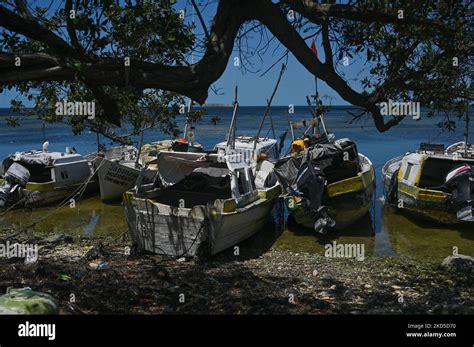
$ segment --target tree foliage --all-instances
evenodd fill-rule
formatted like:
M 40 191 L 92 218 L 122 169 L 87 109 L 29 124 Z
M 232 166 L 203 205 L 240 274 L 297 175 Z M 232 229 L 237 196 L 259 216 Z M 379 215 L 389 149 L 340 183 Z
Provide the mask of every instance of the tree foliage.
M 166 128 L 172 129 L 176 107 L 168 108 L 181 102 L 181 96 L 187 96 L 200 103 L 204 102 L 212 85 L 223 73 L 236 45 L 247 70 L 258 71 L 255 67 L 272 45 L 281 45 L 284 53 L 277 61 L 291 54 L 312 74 L 324 81 L 344 99 L 372 116 L 376 129 L 386 131 L 404 119 L 403 115 L 387 117 L 381 115 L 378 104 L 388 99 L 419 102 L 435 111 L 458 110 L 461 114 L 465 100 L 473 100 L 473 78 L 472 1 L 406 1 L 353 1 L 321 3 L 310 0 L 218 0 L 213 20 L 209 23 L 200 13 L 213 7 L 214 1 L 202 1 L 195 6 L 204 34 L 198 37 L 193 34 L 193 28 L 182 16 L 183 5 L 192 6 L 187 0 L 178 4 L 170 0 L 129 0 L 125 1 L 97 0 L 92 1 L 70 0 L 63 1 L 51 0 L 48 7 L 37 7 L 24 0 L 7 0 L 0 5 L 0 84 L 8 88 L 16 87 L 35 102 L 37 111 L 62 98 L 70 100 L 97 100 L 102 109 L 95 126 L 101 132 L 107 124 L 120 125 L 125 119 L 139 128 L 144 122 L 154 123 L 153 114 L 159 115 L 157 121 Z M 347 80 L 340 60 L 345 58 L 365 60 L 367 71 L 356 83 Z M 306 40 L 320 37 L 325 60 L 315 58 Z M 72 119 L 70 121 L 77 132 L 85 127 L 84 119 Z M 187 58 L 192 50 L 200 57 L 196 62 L 188 65 Z M 15 57 L 22 58 L 22 67 L 14 68 Z M 124 66 L 124 57 L 130 57 L 130 67 Z M 257 36 L 250 45 L 250 35 Z M 56 120 L 51 113 L 46 119 Z M 75 11 L 75 18 L 70 17 L 71 10 Z

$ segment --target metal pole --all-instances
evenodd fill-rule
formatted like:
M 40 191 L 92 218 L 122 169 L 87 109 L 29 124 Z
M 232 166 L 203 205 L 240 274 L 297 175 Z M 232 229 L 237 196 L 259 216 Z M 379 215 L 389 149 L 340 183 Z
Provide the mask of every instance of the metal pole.
M 282 76 L 285 70 L 285 64 L 282 64 L 282 68 L 281 68 L 279 76 L 272 94 L 269 100 L 267 100 L 267 108 L 266 108 L 263 116 L 258 129 L 256 137 L 255 137 L 253 149 L 255 151 L 263 125 L 267 115 L 269 114 L 270 109 L 272 101 L 275 95 L 279 85 Z
M 295 139 L 294 130 L 293 128 L 293 125 L 290 118 L 289 112 L 286 113 L 289 126 L 291 133 L 292 139 L 292 143 Z
M 469 135 L 469 124 L 470 120 L 469 113 L 469 101 L 466 101 L 466 105 L 465 124 L 465 131 L 464 135 L 465 141 L 465 152 L 464 154 L 466 158 L 468 154 Z
M 100 149 L 100 142 L 99 133 L 97 130 L 96 134 L 97 150 L 99 153 Z
M 236 117 L 238 106 L 237 96 L 238 94 L 238 87 L 236 84 L 235 88 L 234 101 L 234 106 L 232 118 L 231 123 L 229 130 L 227 142 L 227 147 L 231 149 L 235 149 L 235 144 L 236 124 Z
M 141 130 L 139 144 L 135 166 L 138 167 L 139 165 L 139 161 L 141 153 L 142 145 L 143 147 L 144 135 L 144 130 Z

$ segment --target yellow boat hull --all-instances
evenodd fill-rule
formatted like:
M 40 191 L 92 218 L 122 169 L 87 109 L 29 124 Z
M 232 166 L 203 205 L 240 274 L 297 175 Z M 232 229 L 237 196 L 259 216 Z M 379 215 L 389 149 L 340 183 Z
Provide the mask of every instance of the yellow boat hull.
M 347 227 L 369 213 L 372 204 L 373 194 L 375 190 L 375 175 L 372 166 L 370 170 L 353 177 L 328 185 L 326 191 L 326 195 L 323 199 L 323 205 L 328 206 L 328 215 L 335 220 L 336 224 L 335 229 L 339 230 Z M 309 228 L 314 228 L 314 223 L 310 211 L 305 208 L 302 197 L 289 196 L 285 196 L 285 203 L 290 213 L 297 224 Z
M 25 206 L 30 207 L 38 207 L 47 206 L 57 202 L 60 202 L 71 196 L 75 191 L 79 191 L 80 187 L 85 183 L 78 183 L 71 185 L 63 186 L 65 185 L 59 185 L 55 182 L 35 183 L 27 183 L 26 189 L 34 194 L 34 200 L 25 202 Z M 98 187 L 98 181 L 91 180 L 88 184 L 84 194 L 88 194 L 97 191 Z M 3 179 L 0 177 L 0 185 L 3 185 Z
M 442 224 L 450 225 L 462 223 L 457 217 L 456 213 L 449 211 L 449 195 L 441 191 L 421 188 L 402 183 L 398 183 L 398 195 L 399 201 L 397 206 L 400 210 L 405 211 L 411 215 Z

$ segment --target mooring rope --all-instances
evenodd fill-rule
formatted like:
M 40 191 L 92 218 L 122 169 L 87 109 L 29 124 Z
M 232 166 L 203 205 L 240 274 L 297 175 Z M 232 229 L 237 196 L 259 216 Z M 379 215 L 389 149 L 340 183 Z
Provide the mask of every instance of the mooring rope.
M 81 199 L 83 194 L 86 190 L 88 185 L 94 176 L 105 162 L 103 159 L 97 168 L 97 169 L 93 170 L 90 176 L 87 177 L 79 186 L 79 187 L 74 190 L 73 193 L 60 202 L 56 207 L 50 209 L 50 212 L 36 220 L 23 229 L 22 232 L 34 226 L 40 222 L 48 218 L 52 215 L 58 210 L 62 208 L 68 204 L 71 200 L 79 194 L 80 194 L 78 199 Z M 25 199 L 27 198 L 22 198 Z

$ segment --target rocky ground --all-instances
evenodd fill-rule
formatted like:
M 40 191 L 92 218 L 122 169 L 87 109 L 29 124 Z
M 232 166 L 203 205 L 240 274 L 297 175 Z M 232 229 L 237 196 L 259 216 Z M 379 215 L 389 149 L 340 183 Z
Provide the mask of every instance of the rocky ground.
M 95 239 L 74 239 L 70 236 L 58 235 L 42 238 L 29 235 L 12 235 L 4 231 L 0 236 L 2 241 L 34 242 L 40 245 L 39 259 L 29 265 L 19 258 L 0 259 L 0 293 L 5 293 L 7 287 L 30 287 L 34 290 L 50 294 L 58 301 L 61 314 L 103 314 L 107 313 L 128 314 L 379 314 L 449 314 L 474 314 L 474 284 L 472 268 L 461 271 L 434 263 L 422 263 L 400 258 L 367 258 L 363 260 L 326 258 L 321 255 L 272 250 L 256 257 L 236 256 L 230 251 L 207 260 L 170 258 L 147 254 L 129 254 L 126 240 Z

